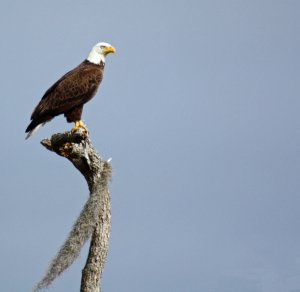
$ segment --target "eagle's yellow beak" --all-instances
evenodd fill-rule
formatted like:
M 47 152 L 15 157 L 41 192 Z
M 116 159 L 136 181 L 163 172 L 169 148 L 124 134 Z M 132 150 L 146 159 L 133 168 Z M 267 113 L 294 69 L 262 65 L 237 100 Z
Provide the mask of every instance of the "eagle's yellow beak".
M 105 54 L 112 53 L 116 53 L 116 49 L 114 47 L 110 46 L 106 47 L 103 49 L 103 51 Z

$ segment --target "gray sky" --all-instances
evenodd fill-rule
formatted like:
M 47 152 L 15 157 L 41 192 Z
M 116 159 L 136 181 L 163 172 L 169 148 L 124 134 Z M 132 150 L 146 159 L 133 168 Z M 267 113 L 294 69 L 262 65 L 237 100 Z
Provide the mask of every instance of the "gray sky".
M 300 196 L 300 138 L 299 97 L 300 1 L 201 1 L 197 0 L 129 1 L 54 1 L 2 1 L 0 5 L 1 58 L 1 149 L 0 224 L 1 239 L 0 258 L 1 290 L 9 292 L 29 291 L 44 273 L 49 262 L 63 242 L 88 196 L 88 190 L 82 177 L 67 161 L 43 149 L 39 142 L 54 133 L 67 130 L 73 126 L 60 117 L 43 127 L 29 141 L 23 141 L 31 112 L 47 88 L 63 74 L 81 62 L 97 41 L 111 42 L 117 49 L 117 54 L 108 56 L 104 80 L 96 97 L 85 106 L 83 118 L 90 130 L 92 141 L 104 158 L 113 157 L 114 176 L 111 186 L 113 224 L 108 260 L 103 277 L 103 291 L 182 292 L 300 292 Z M 87 251 L 86 246 L 77 262 L 55 282 L 48 291 L 78 291 Z

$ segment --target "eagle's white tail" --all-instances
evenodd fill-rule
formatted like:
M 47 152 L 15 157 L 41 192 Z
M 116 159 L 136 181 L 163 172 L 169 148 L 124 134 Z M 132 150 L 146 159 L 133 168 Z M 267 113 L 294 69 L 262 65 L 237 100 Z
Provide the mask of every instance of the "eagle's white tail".
M 25 138 L 26 140 L 33 135 L 33 133 L 37 131 L 40 127 L 44 125 L 46 123 L 42 123 L 42 124 L 37 125 L 35 128 L 29 131 Z

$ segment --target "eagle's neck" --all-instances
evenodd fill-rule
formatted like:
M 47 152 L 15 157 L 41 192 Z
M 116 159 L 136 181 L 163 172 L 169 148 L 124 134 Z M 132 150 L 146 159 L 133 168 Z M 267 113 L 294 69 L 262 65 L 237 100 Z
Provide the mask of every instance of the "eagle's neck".
M 87 59 L 86 58 L 82 64 L 89 65 L 97 66 L 98 67 L 103 70 L 105 66 L 105 62 L 104 64 L 101 60 L 100 63 L 101 64 L 95 64 L 91 62 Z
M 88 56 L 87 60 L 90 62 L 95 64 L 100 65 L 101 62 L 105 64 L 105 56 L 103 54 L 99 54 L 99 53 L 93 50 L 92 50 Z

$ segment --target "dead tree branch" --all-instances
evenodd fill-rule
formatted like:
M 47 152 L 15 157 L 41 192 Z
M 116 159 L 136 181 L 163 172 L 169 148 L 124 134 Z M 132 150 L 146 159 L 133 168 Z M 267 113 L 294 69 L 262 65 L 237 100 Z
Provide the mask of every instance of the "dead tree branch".
M 90 193 L 89 198 L 75 223 L 68 237 L 51 263 L 46 274 L 42 280 L 35 286 L 34 291 L 38 291 L 49 286 L 61 273 L 71 265 L 78 256 L 82 247 L 86 241 L 91 238 L 91 242 L 88 256 L 85 267 L 82 272 L 81 287 L 80 292 L 100 292 L 100 283 L 103 270 L 107 255 L 111 224 L 110 199 L 108 185 L 111 175 L 111 166 L 109 161 L 104 161 L 100 156 L 92 145 L 90 140 L 84 131 L 79 130 L 75 132 L 68 132 L 55 134 L 49 139 L 42 140 L 41 144 L 49 150 L 54 152 L 59 155 L 68 159 L 81 173 L 86 179 Z

